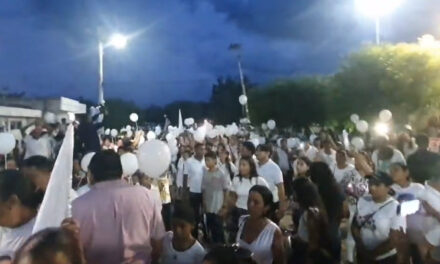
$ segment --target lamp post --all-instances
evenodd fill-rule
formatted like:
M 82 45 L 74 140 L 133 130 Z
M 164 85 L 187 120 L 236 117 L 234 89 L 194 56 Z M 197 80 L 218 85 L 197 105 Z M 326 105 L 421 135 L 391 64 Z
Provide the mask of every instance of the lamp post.
M 394 11 L 403 1 L 403 0 L 356 0 L 356 6 L 359 11 L 367 16 L 375 19 L 375 25 L 376 43 L 378 46 L 381 42 L 381 18 Z
M 119 34 L 113 34 L 109 42 L 105 43 L 104 44 L 101 40 L 98 45 L 99 57 L 99 77 L 98 98 L 98 103 L 102 105 L 104 105 L 105 102 L 104 97 L 104 89 L 103 85 L 104 81 L 104 49 L 108 47 L 112 47 L 118 49 L 122 49 L 126 47 L 127 43 L 128 40 L 126 36 Z
M 243 72 L 242 68 L 241 57 L 241 44 L 234 43 L 236 44 L 230 44 L 229 49 L 229 50 L 234 52 L 236 54 L 238 67 L 239 71 L 240 79 L 242 90 L 242 95 L 246 96 L 247 97 L 246 89 Z M 244 116 L 249 120 L 250 120 L 248 104 L 248 103 L 247 99 L 245 104 L 243 104 L 243 116 Z

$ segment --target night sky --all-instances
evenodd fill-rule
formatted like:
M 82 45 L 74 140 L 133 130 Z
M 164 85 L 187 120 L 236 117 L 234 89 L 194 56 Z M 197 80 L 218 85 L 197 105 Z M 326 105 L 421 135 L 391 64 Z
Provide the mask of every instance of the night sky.
M 25 91 L 28 96 L 64 96 L 75 98 L 81 96 L 93 100 L 97 99 L 98 67 L 97 43 L 99 39 L 106 40 L 112 32 L 128 33 L 134 36 L 125 50 L 106 49 L 105 60 L 105 75 L 106 97 L 122 98 L 132 100 L 142 107 L 152 104 L 161 105 L 177 100 L 208 100 L 211 93 L 211 86 L 219 76 L 238 76 L 234 55 L 226 49 L 230 43 L 241 43 L 243 47 L 243 64 L 246 75 L 255 83 L 263 85 L 270 80 L 312 74 L 328 74 L 336 71 L 341 60 L 351 51 L 374 41 L 374 21 L 356 12 L 353 0 L 101 0 L 2 0 L 0 4 L 0 87 L 8 86 L 11 92 Z M 440 38 L 440 0 L 406 0 L 400 8 L 382 21 L 384 40 L 390 42 L 406 41 L 415 42 L 420 35 L 431 34 Z

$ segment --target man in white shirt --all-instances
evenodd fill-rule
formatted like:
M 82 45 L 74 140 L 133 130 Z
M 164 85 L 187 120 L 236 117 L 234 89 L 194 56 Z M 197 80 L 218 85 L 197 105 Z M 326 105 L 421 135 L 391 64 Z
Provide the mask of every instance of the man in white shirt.
M 334 166 L 336 163 L 336 151 L 332 148 L 332 144 L 330 140 L 326 140 L 322 142 L 323 147 L 320 151 L 317 156 L 319 156 L 316 158 L 320 161 L 327 163 L 327 164 L 330 168 Z
M 314 146 L 310 143 L 308 142 L 306 142 L 304 148 L 304 154 L 309 160 L 313 162 L 316 158 L 319 152 L 319 150 Z
M 387 137 L 378 137 L 376 140 L 376 149 L 372 155 L 372 160 L 374 164 L 377 172 L 378 171 L 384 172 L 389 174 L 390 170 L 391 164 L 396 163 L 401 163 L 406 165 L 406 161 L 403 154 L 398 150 L 389 145 L 389 141 Z
M 258 165 L 257 169 L 258 175 L 264 178 L 268 184 L 271 191 L 273 195 L 273 200 L 277 207 L 279 207 L 282 211 L 285 209 L 286 201 L 285 191 L 283 181 L 283 175 L 281 170 L 277 164 L 272 160 L 270 158 L 272 154 L 272 146 L 265 144 L 267 145 L 259 145 L 256 153 L 258 161 Z
M 25 146 L 25 154 L 24 159 L 34 156 L 43 156 L 47 158 L 51 158 L 53 153 L 53 144 L 54 146 L 53 138 L 50 137 L 47 132 L 44 131 L 42 127 L 38 125 L 30 134 L 25 137 L 23 141 Z
M 204 157 L 205 153 L 205 144 L 197 143 L 194 148 L 194 156 L 187 160 L 188 170 L 188 182 L 190 193 L 190 203 L 192 208 L 193 208 L 196 220 L 195 225 L 193 232 L 193 235 L 197 240 L 198 236 L 198 226 L 201 221 L 202 211 L 202 201 L 203 203 L 202 194 L 202 181 L 205 168 L 206 170 Z
M 280 146 L 276 148 L 276 152 L 274 154 L 273 160 L 278 164 L 280 168 L 283 173 L 283 175 L 287 174 L 290 168 L 289 163 L 289 149 L 287 143 L 287 139 L 283 138 L 280 142 Z

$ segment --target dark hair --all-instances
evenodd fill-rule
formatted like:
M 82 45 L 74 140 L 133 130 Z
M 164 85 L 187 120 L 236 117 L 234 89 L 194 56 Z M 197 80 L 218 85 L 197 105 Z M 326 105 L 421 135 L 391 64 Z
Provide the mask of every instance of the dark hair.
M 112 137 L 109 135 L 104 135 L 102 139 L 102 141 L 108 141 L 106 140 L 111 141 L 112 141 Z
M 308 157 L 304 156 L 301 156 L 297 158 L 297 160 L 301 160 L 308 165 L 309 169 L 310 167 L 312 163 L 312 162 Z
M 202 147 L 206 145 L 202 143 L 196 143 L 194 146 L 194 150 L 200 147 Z
M 40 191 L 36 191 L 37 188 L 31 180 L 23 175 L 22 173 L 16 170 L 6 170 L 1 172 L 0 173 L 0 199 L 4 202 L 8 200 L 12 195 L 16 195 L 20 201 L 22 205 L 31 209 L 37 209 L 41 203 L 44 196 L 44 192 Z
M 421 149 L 427 149 L 429 145 L 429 137 L 427 135 L 423 134 L 420 134 L 416 136 L 416 143 L 419 147 Z
M 312 182 L 316 184 L 327 213 L 329 221 L 335 221 L 339 220 L 342 214 L 343 194 L 341 188 L 337 183 L 329 167 L 326 163 L 322 162 L 314 162 L 310 168 L 311 178 Z
M 49 172 L 52 171 L 54 164 L 52 161 L 47 158 L 43 156 L 33 156 L 29 158 L 24 160 L 21 167 L 34 168 L 38 170 L 45 171 Z
M 178 219 L 182 220 L 191 224 L 194 224 L 195 220 L 194 212 L 192 208 L 186 203 L 181 201 L 177 201 L 174 206 L 174 209 L 172 217 L 174 219 Z
M 260 144 L 257 148 L 258 151 L 268 152 L 271 156 L 272 154 L 272 146 L 269 144 Z
M 270 210 L 266 213 L 266 217 L 271 215 L 272 214 L 273 204 L 273 195 L 271 191 L 265 186 L 259 185 L 255 185 L 250 189 L 249 194 L 252 192 L 256 192 L 260 194 L 261 195 L 263 200 L 264 206 L 269 206 Z
M 123 172 L 120 157 L 118 154 L 111 150 L 102 150 L 104 151 L 97 152 L 90 161 L 89 168 L 93 176 L 93 179 L 97 182 L 119 179 L 121 178 Z
M 210 151 L 205 154 L 205 158 L 217 159 L 217 154 L 215 152 L 211 151 Z
M 217 264 L 225 264 L 223 263 L 232 264 L 253 264 L 256 262 L 252 258 L 252 252 L 246 249 L 232 246 L 218 246 L 211 249 L 204 257 L 204 261 L 208 261 Z
M 398 167 L 403 170 L 406 171 L 408 171 L 409 170 L 407 165 L 404 164 L 400 162 L 394 162 L 396 163 L 392 163 L 391 166 L 392 167 Z
M 255 145 L 251 142 L 249 141 L 245 141 L 247 142 L 243 142 L 242 145 L 245 148 L 250 152 L 251 152 L 251 155 L 254 155 L 256 151 Z
M 250 178 L 248 179 L 252 179 L 252 177 L 258 177 L 257 166 L 253 158 L 251 157 L 243 157 L 240 159 L 240 163 L 241 161 L 245 161 L 249 164 L 250 168 Z M 238 176 L 240 181 L 242 181 L 243 175 L 242 176 L 239 169 L 239 171 Z
M 125 138 L 123 139 L 122 140 L 122 146 L 117 150 L 122 150 L 128 152 L 132 152 L 133 150 L 133 145 L 130 139 L 129 138 Z
M 320 209 L 324 209 L 322 201 L 316 186 L 308 179 L 306 178 L 299 178 L 294 180 L 292 184 L 293 192 L 294 192 L 296 196 L 296 200 L 299 204 L 304 210 L 308 209 L 310 207 L 317 207 Z
M 85 259 L 79 241 L 71 231 L 63 228 L 48 228 L 50 229 L 45 229 L 31 236 L 21 247 L 18 251 L 13 262 L 14 264 L 19 263 L 25 258 L 30 258 L 32 264 L 52 263 L 60 252 L 66 257 L 69 263 L 74 264 L 86 264 Z

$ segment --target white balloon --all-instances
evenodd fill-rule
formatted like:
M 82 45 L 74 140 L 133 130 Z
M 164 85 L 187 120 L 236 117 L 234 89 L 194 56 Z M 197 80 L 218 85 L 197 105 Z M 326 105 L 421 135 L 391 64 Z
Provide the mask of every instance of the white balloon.
M 354 123 L 356 124 L 359 120 L 359 115 L 355 114 L 353 114 L 350 116 L 350 120 Z
M 149 131 L 147 134 L 147 139 L 148 141 L 156 139 L 156 133 L 152 131 Z
M 130 113 L 130 120 L 133 122 L 137 122 L 139 117 L 138 116 L 136 113 L 132 113 L 131 115 Z
M 162 131 L 161 127 L 160 126 L 156 126 L 155 129 L 155 133 L 156 135 L 160 135 Z
M 212 139 L 217 137 L 218 136 L 218 132 L 214 129 L 211 130 L 207 132 L 207 137 Z
M 118 135 L 118 131 L 116 129 L 112 129 L 110 133 L 111 136 L 113 137 L 117 137 Z
M 132 127 L 129 125 L 127 125 L 126 128 L 127 131 L 132 130 Z
M 271 130 L 275 129 L 276 125 L 276 122 L 273 120 L 269 120 L 267 123 L 267 127 Z
M 368 122 L 364 120 L 361 120 L 357 122 L 356 125 L 357 130 L 362 133 L 366 133 L 368 130 L 369 126 Z
M 134 174 L 139 168 L 137 157 L 132 153 L 125 153 L 120 157 L 124 176 L 130 176 Z
M 194 133 L 194 139 L 196 142 L 203 143 L 205 138 L 205 133 L 204 133 L 202 128 L 201 127 L 197 129 Z
M 246 105 L 246 104 L 248 100 L 247 96 L 245 95 L 240 95 L 239 97 L 239 101 L 241 105 Z
M 259 139 L 259 143 L 262 144 L 266 144 L 266 138 L 264 137 L 260 137 Z
M 288 148 L 295 148 L 297 145 L 297 139 L 293 138 L 288 138 L 287 142 Z
M 365 145 L 363 139 L 359 137 L 354 137 L 353 139 L 352 137 L 351 143 L 356 149 L 357 150 L 361 150 L 363 149 Z
M 226 128 L 225 127 L 221 125 L 217 125 L 216 127 L 215 125 L 215 128 L 217 131 L 219 135 L 224 135 L 226 131 Z
M 261 127 L 263 130 L 267 130 L 268 128 L 267 124 L 265 123 L 263 123 L 262 122 Z
M 110 135 L 111 131 L 110 128 L 107 128 L 105 131 L 105 135 Z
M 392 118 L 392 112 L 386 109 L 384 110 L 382 110 L 379 114 L 379 119 L 383 122 L 389 122 Z
M 16 144 L 16 141 L 14 135 L 10 133 L 0 133 L 0 154 L 6 155 L 7 154 L 11 152 L 14 148 Z
M 167 142 L 173 141 L 171 140 L 176 138 L 174 136 L 172 133 L 168 133 L 166 136 L 166 138 Z
M 168 143 L 168 144 L 171 148 L 172 145 L 173 147 L 177 146 L 177 142 L 178 143 L 176 139 L 175 138 L 171 139 Z
M 133 131 L 132 130 L 128 130 L 126 136 L 130 138 L 133 136 Z
M 139 169 L 149 177 L 153 178 L 157 178 L 161 176 L 168 169 L 171 162 L 171 154 L 170 149 L 167 144 L 159 140 L 154 139 L 149 141 L 148 141 L 141 145 L 138 153 Z
M 259 139 L 257 138 L 252 139 L 250 140 L 256 148 L 257 148 L 260 143 Z
M 176 145 L 172 146 L 168 145 L 170 149 L 171 154 L 174 156 L 178 154 L 179 150 Z
M 184 124 L 187 126 L 192 126 L 194 123 L 195 122 L 193 118 L 187 118 L 184 120 Z
M 56 116 L 54 113 L 50 112 L 46 112 L 44 115 L 44 119 L 47 124 L 55 124 L 57 123 Z
M 91 161 L 91 160 L 95 154 L 95 152 L 89 152 L 91 153 L 88 153 L 82 158 L 81 163 L 81 169 L 85 172 L 89 171 L 88 170 L 89 165 Z

